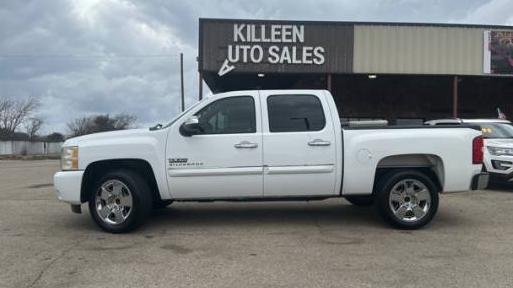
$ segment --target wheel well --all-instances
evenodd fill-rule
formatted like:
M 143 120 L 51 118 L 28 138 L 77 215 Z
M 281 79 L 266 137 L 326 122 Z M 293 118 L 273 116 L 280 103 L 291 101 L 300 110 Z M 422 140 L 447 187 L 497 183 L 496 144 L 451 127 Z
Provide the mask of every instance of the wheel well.
M 437 186 L 439 192 L 443 191 L 444 181 L 444 175 L 445 175 L 443 162 L 439 156 L 427 154 L 409 154 L 407 155 L 397 155 L 384 158 L 378 164 L 376 172 L 373 191 L 375 191 L 379 182 L 384 175 L 392 171 L 397 171 L 406 169 L 419 171 L 429 177 Z
M 396 171 L 413 170 L 418 171 L 424 174 L 430 178 L 433 182 L 437 186 L 438 192 L 442 192 L 443 188 L 443 186 L 441 185 L 437 175 L 435 173 L 430 167 L 418 167 L 416 168 L 378 168 L 376 172 L 376 175 L 374 183 L 373 193 L 376 191 L 378 183 L 381 181 L 382 177 L 389 173 L 389 172 Z
M 81 202 L 83 203 L 88 201 L 92 187 L 97 179 L 109 171 L 116 169 L 128 169 L 137 173 L 145 179 L 151 190 L 154 201 L 159 201 L 161 200 L 158 188 L 152 167 L 147 161 L 139 159 L 117 159 L 113 160 L 105 160 L 94 162 L 88 165 L 83 176 L 81 188 Z

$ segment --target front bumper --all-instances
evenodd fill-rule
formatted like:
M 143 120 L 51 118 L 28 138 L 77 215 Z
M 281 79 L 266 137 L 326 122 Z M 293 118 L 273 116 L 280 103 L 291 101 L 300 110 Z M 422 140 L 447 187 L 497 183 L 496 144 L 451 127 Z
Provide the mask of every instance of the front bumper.
M 54 175 L 54 183 L 55 191 L 59 200 L 69 203 L 73 205 L 81 205 L 81 198 L 80 200 L 82 178 L 85 171 L 62 171 L 58 172 Z
M 493 176 L 495 175 L 500 176 L 511 179 L 513 176 L 513 156 L 506 156 L 502 155 L 500 156 L 492 155 L 488 153 L 485 153 L 485 159 L 484 163 L 487 171 Z
M 472 180 L 471 189 L 474 190 L 482 190 L 487 188 L 489 183 L 490 176 L 489 173 L 483 172 L 474 176 Z
M 490 173 L 490 182 L 507 183 L 507 182 L 512 183 L 513 183 L 513 173 L 509 174 L 504 174 L 494 173 Z

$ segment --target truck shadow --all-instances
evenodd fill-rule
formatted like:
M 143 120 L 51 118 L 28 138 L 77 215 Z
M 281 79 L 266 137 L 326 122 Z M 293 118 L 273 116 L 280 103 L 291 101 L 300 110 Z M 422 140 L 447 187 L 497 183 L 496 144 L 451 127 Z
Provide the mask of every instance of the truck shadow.
M 304 225 L 335 225 L 373 227 L 386 226 L 372 207 L 357 207 L 341 202 L 335 204 L 318 202 L 314 203 L 300 202 L 294 203 L 282 202 L 264 203 L 199 203 L 189 204 L 175 203 L 165 209 L 154 211 L 146 225 L 154 229 L 159 229 L 175 227 L 185 227 L 240 226 L 257 225 L 261 227 L 270 226 L 275 227 L 279 226 Z
M 502 192 L 513 192 L 513 183 L 503 182 L 491 182 L 488 187 L 487 190 L 492 190 Z
M 336 201 L 328 200 L 329 202 L 320 201 L 316 202 L 278 202 L 234 203 L 221 202 L 211 203 L 174 203 L 166 208 L 153 211 L 146 223 L 137 230 L 145 234 L 163 234 L 177 232 L 192 232 L 207 229 L 213 233 L 218 233 L 218 227 L 222 231 L 246 229 L 263 229 L 268 231 L 264 233 L 289 234 L 293 231 L 309 230 L 313 228 L 321 231 L 356 231 L 363 232 L 369 230 L 397 231 L 408 234 L 412 231 L 392 229 L 380 216 L 373 207 L 356 207 L 344 201 Z M 449 209 L 440 209 L 432 224 L 426 225 L 426 229 L 451 229 L 456 226 L 463 225 L 470 225 L 471 220 Z M 76 230 L 79 226 L 86 231 L 93 231 L 102 232 L 91 220 L 89 216 L 89 212 L 86 208 L 84 212 L 88 217 L 76 216 L 61 224 Z

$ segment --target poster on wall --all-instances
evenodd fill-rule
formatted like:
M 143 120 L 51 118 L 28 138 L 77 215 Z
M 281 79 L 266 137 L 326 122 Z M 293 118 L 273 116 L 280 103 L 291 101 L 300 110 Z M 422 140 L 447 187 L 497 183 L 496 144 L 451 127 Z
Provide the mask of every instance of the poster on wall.
M 484 32 L 484 73 L 493 74 L 513 74 L 513 31 L 508 31 L 493 30 Z

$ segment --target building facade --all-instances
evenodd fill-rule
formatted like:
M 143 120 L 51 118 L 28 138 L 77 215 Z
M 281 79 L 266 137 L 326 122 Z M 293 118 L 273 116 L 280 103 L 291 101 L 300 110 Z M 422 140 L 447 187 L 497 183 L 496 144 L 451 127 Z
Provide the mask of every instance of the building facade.
M 497 107 L 513 118 L 513 31 L 513 27 L 439 24 L 330 22 L 215 19 L 200 19 L 198 61 L 200 74 L 213 92 L 246 89 L 328 89 L 334 95 L 341 117 L 353 119 L 385 119 L 398 124 L 418 123 L 428 119 L 451 117 L 497 117 Z

